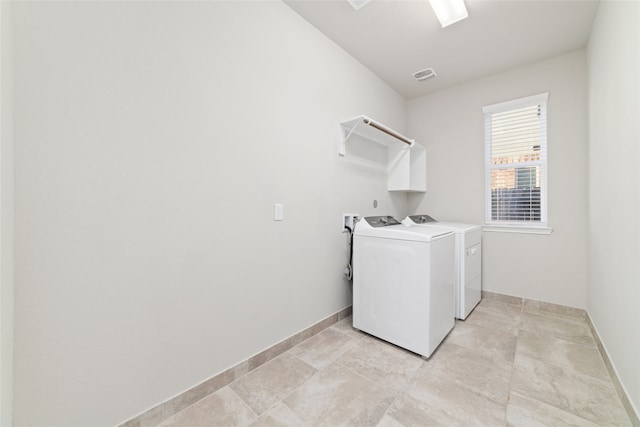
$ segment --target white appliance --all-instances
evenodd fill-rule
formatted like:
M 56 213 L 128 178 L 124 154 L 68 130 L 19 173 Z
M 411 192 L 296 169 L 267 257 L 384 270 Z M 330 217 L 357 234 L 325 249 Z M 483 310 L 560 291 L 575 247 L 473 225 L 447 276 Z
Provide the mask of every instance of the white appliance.
M 481 242 L 482 229 L 480 225 L 437 221 L 427 215 L 411 215 L 401 222 L 406 225 L 417 225 L 422 228 L 435 227 L 439 229 L 445 228 L 453 231 L 456 237 L 455 262 L 456 318 L 464 320 L 481 300 L 481 291 L 482 287 L 481 278 L 482 255 Z
M 455 236 L 452 230 L 404 226 L 391 216 L 364 217 L 356 225 L 353 238 L 353 327 L 428 358 L 453 327 L 455 322 L 454 259 Z

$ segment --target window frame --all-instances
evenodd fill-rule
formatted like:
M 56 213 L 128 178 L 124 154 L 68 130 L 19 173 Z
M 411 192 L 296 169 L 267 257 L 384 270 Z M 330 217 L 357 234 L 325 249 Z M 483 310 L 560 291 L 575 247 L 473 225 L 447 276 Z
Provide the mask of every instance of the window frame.
M 516 232 L 523 233 L 550 234 L 552 230 L 548 223 L 548 159 L 547 155 L 548 149 L 548 127 L 547 112 L 549 92 L 542 93 L 482 107 L 484 127 L 485 183 L 485 224 L 483 228 L 486 231 Z M 522 221 L 512 220 L 504 221 L 492 220 L 492 206 L 491 171 L 498 168 L 492 165 L 492 138 L 491 127 L 493 114 L 534 106 L 540 104 L 543 117 L 544 126 L 542 130 L 542 140 L 540 146 L 541 156 L 540 160 L 521 163 L 510 163 L 516 166 L 540 166 L 540 220 L 532 221 Z

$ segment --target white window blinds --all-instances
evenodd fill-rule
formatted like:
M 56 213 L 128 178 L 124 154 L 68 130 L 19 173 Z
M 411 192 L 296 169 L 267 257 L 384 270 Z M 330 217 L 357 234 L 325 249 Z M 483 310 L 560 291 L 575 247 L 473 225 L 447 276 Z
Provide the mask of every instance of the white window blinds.
M 498 225 L 547 225 L 547 133 L 546 110 L 548 93 L 538 95 L 483 107 L 485 127 L 485 170 L 486 196 L 486 223 Z

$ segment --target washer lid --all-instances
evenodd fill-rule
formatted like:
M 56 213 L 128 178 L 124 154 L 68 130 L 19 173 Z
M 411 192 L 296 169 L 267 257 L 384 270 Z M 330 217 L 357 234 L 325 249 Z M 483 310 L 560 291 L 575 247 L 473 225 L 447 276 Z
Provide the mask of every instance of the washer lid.
M 481 225 L 477 224 L 460 223 L 450 222 L 438 222 L 440 221 L 431 224 L 452 229 L 458 233 L 463 233 L 475 230 L 481 230 Z
M 477 230 L 481 230 L 481 225 L 477 224 L 460 223 L 450 222 L 445 222 L 437 221 L 427 215 L 411 215 L 413 216 L 408 216 L 401 222 L 408 226 L 435 226 L 452 229 L 455 233 L 464 233 L 470 231 Z
M 436 227 L 410 227 L 400 224 L 381 227 L 373 227 L 366 221 L 359 221 L 355 228 L 354 236 L 372 237 L 399 240 L 423 242 L 430 242 L 453 234 L 453 230 Z

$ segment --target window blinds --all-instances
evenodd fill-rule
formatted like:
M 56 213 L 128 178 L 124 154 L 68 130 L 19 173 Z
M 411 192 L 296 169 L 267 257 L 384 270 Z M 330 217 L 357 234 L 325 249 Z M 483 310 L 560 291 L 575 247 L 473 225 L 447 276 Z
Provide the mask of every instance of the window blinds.
M 486 218 L 487 224 L 515 224 L 519 225 L 530 224 L 540 225 L 547 223 L 546 206 L 547 182 L 547 137 L 546 108 L 548 93 L 484 107 L 485 128 Z

